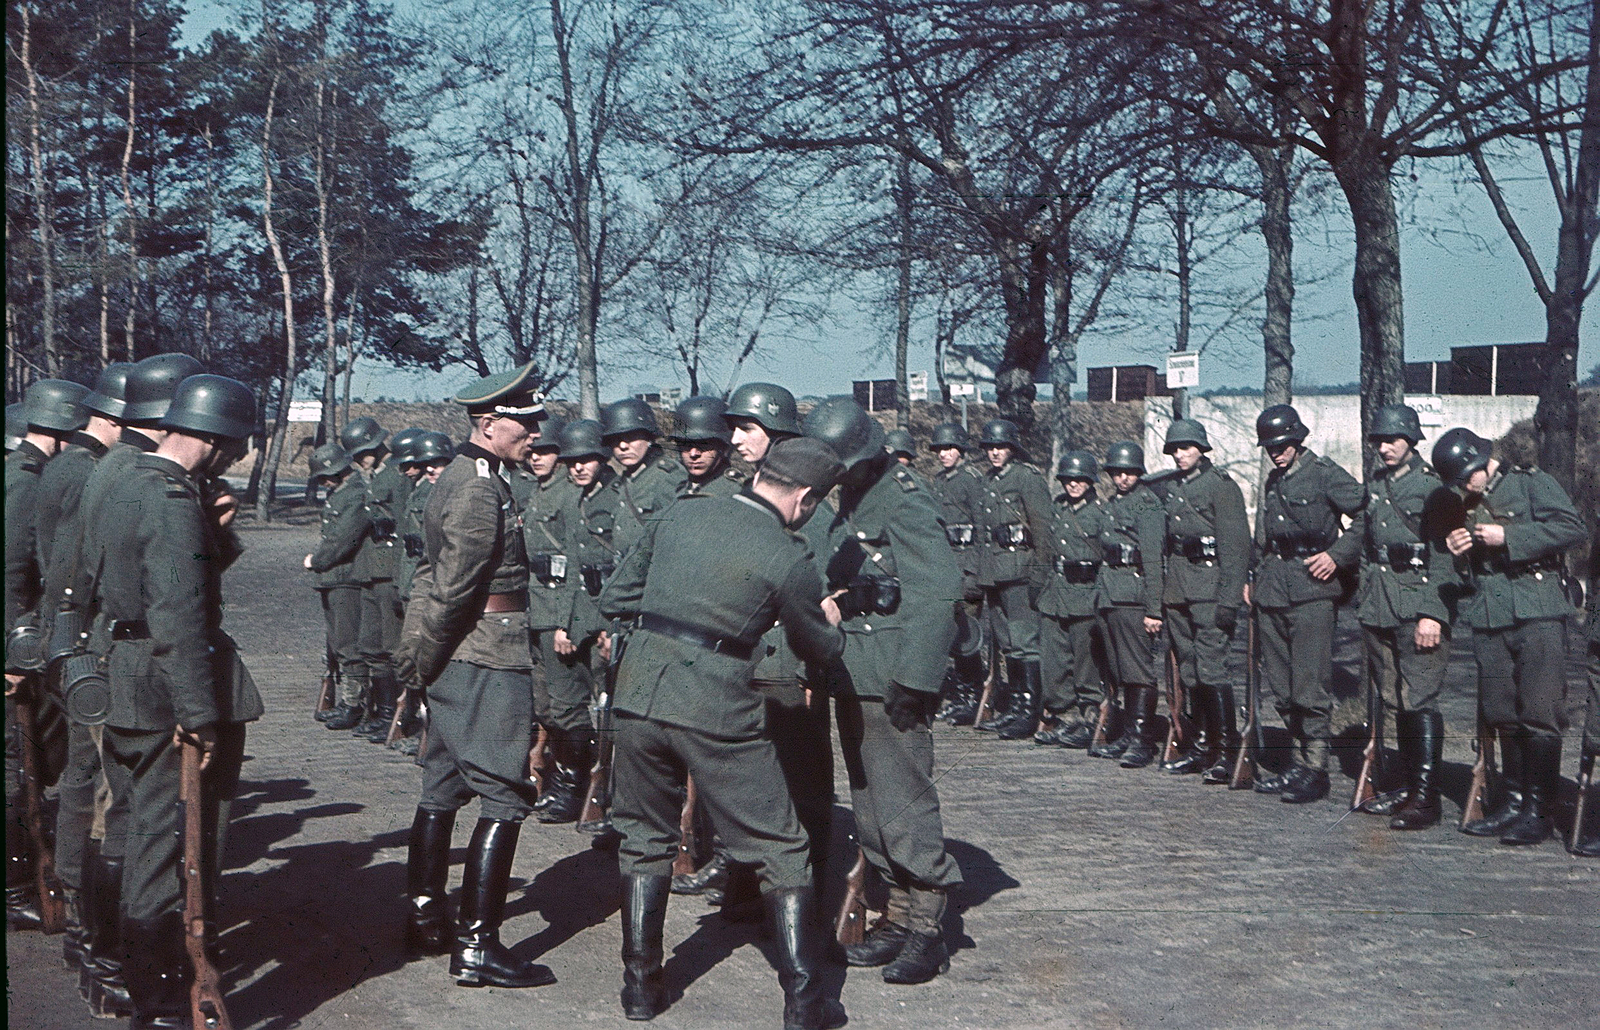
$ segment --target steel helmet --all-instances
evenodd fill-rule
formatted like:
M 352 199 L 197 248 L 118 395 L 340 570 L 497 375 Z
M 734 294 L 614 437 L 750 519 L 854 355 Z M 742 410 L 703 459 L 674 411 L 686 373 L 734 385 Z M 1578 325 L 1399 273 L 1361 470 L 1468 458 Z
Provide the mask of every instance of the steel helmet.
M 971 441 L 965 429 L 959 423 L 945 422 L 934 427 L 930 440 L 929 449 L 935 451 L 948 447 L 955 447 L 964 452 L 971 448 Z
M 670 437 L 680 443 L 714 440 L 726 445 L 731 443 L 731 430 L 724 416 L 727 406 L 720 398 L 702 395 L 691 397 L 682 402 L 676 411 L 676 427 Z
M 904 429 L 897 429 L 886 433 L 885 448 L 891 455 L 905 455 L 909 457 L 914 457 L 916 452 L 916 445 L 911 433 Z
M 1309 434 L 1309 430 L 1303 423 L 1296 409 L 1288 404 L 1270 406 L 1261 412 L 1256 423 L 1259 447 L 1275 447 L 1288 443 L 1300 444 Z
M 178 384 L 188 377 L 202 372 L 203 367 L 198 360 L 187 354 L 174 352 L 152 356 L 137 362 L 127 375 L 125 387 L 125 405 L 121 421 L 138 426 L 155 427 L 166 413 Z
M 219 436 L 238 441 L 248 438 L 256 429 L 256 408 L 254 395 L 244 383 L 227 377 L 204 373 L 186 377 L 175 390 L 169 407 L 160 424 L 161 428 L 196 434 Z
M 851 398 L 832 398 L 817 405 L 806 417 L 802 426 L 804 435 L 820 440 L 831 446 L 847 469 L 884 454 L 885 434 L 880 424 Z
M 1019 453 L 1026 453 L 1021 441 L 1021 432 L 1016 423 L 1004 418 L 988 420 L 983 426 L 979 442 L 982 447 L 999 446 L 1009 446 Z
M 1138 443 L 1126 440 L 1113 443 L 1108 449 L 1103 466 L 1107 472 L 1117 470 L 1134 471 L 1142 474 L 1145 470 L 1143 449 Z
M 1472 473 L 1486 467 L 1492 455 L 1492 443 L 1461 426 L 1445 432 L 1435 444 L 1432 453 L 1432 466 L 1446 484 L 1458 487 L 1464 485 Z
M 376 420 L 368 416 L 362 416 L 348 422 L 339 432 L 339 443 L 350 454 L 353 459 L 382 448 L 387 435 Z
M 1204 426 L 1192 419 L 1177 419 L 1172 422 L 1166 434 L 1163 449 L 1166 454 L 1172 454 L 1178 445 L 1197 445 L 1203 453 L 1211 450 Z
M 730 423 L 738 419 L 749 419 L 760 425 L 770 434 L 800 435 L 801 431 L 794 397 L 790 391 L 775 384 L 757 382 L 745 384 L 737 388 L 728 399 L 723 418 Z
M 539 424 L 539 435 L 533 442 L 532 449 L 536 451 L 543 450 L 551 450 L 559 452 L 561 448 L 560 438 L 563 430 L 567 424 L 565 420 L 552 414 Z
M 27 433 L 27 424 L 23 412 L 24 405 L 20 402 L 15 402 L 6 406 L 5 413 L 4 447 L 7 453 L 16 449 L 21 445 Z
M 84 428 L 88 422 L 88 412 L 81 402 L 89 391 L 83 385 L 62 379 L 43 379 L 30 384 L 25 393 L 23 403 L 23 416 L 28 428 L 55 434 L 68 434 Z
M 408 451 L 410 446 L 424 431 L 421 427 L 411 426 L 396 432 L 389 440 L 388 445 L 390 453 L 397 463 L 403 463 L 404 459 L 402 455 Z
M 409 456 L 406 460 L 406 464 L 433 464 L 448 461 L 454 457 L 455 449 L 450 437 L 446 433 L 435 431 L 425 431 L 412 441 L 409 448 Z
M 1368 434 L 1369 441 L 1387 438 L 1404 438 L 1414 446 L 1424 438 L 1421 429 L 1419 416 L 1415 409 L 1403 403 L 1383 405 L 1374 414 L 1371 429 Z
M 572 461 L 596 458 L 603 460 L 608 456 L 608 450 L 603 441 L 601 423 L 594 420 L 582 419 L 566 423 L 560 434 L 560 459 L 564 461 Z
M 122 419 L 127 404 L 126 391 L 129 376 L 135 365 L 127 362 L 114 362 L 100 372 L 93 389 L 84 399 L 83 403 L 91 412 L 115 420 Z
M 312 480 L 331 479 L 351 468 L 351 458 L 337 442 L 328 442 L 314 449 L 309 460 L 309 475 Z
M 1099 467 L 1095 458 L 1089 451 L 1074 450 L 1064 453 L 1058 464 L 1057 478 L 1062 480 L 1079 479 L 1095 482 L 1099 474 Z
M 637 432 L 647 433 L 653 437 L 659 436 L 659 425 L 654 412 L 645 401 L 635 398 L 629 398 L 610 403 L 602 410 L 601 425 L 601 441 L 608 443 L 613 438 Z

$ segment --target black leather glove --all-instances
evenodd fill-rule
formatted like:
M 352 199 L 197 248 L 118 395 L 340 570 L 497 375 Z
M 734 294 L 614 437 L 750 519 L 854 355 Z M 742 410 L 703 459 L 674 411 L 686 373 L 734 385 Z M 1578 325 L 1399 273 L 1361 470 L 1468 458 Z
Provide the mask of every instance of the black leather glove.
M 932 717 L 938 701 L 938 694 L 910 690 L 891 680 L 884 698 L 885 709 L 891 723 L 896 730 L 903 732 L 919 727 L 931 726 Z
M 1215 610 L 1215 625 L 1225 633 L 1231 636 L 1237 626 L 1238 610 L 1235 606 L 1218 605 Z

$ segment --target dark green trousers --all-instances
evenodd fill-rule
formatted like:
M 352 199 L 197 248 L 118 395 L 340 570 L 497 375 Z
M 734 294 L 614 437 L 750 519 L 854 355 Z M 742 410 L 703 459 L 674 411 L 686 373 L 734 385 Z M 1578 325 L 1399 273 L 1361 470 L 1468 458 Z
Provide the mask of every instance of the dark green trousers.
M 772 743 L 798 817 L 810 841 L 811 862 L 815 868 L 822 865 L 829 852 L 834 795 L 833 758 L 828 697 L 823 691 L 813 691 L 809 706 L 806 700 L 806 689 L 798 680 L 782 681 L 755 681 L 751 684 L 765 699 L 765 735 Z
M 1373 689 L 1378 690 L 1387 716 L 1391 718 L 1403 711 L 1437 711 L 1448 663 L 1450 647 L 1450 627 L 1442 626 L 1440 646 L 1430 651 L 1418 651 L 1415 645 L 1416 620 L 1411 620 L 1394 628 L 1362 627 L 1368 673 Z
M 338 697 L 340 703 L 352 706 L 363 704 L 367 695 L 368 667 L 361 654 L 360 644 L 362 605 L 362 588 L 356 585 L 321 588 L 327 632 L 328 647 L 334 655 L 340 671 Z
M 1272 692 L 1277 710 L 1287 729 L 1296 734 L 1301 764 L 1316 770 L 1326 769 L 1330 730 L 1332 643 L 1335 623 L 1335 605 L 1333 599 L 1319 599 L 1283 608 L 1258 608 L 1258 638 L 1261 680 Z
M 590 708 L 596 681 L 593 670 L 594 654 L 594 638 L 587 638 L 571 655 L 559 655 L 553 647 L 554 630 L 538 632 L 536 642 L 548 698 L 549 727 L 574 733 L 587 733 L 593 730 Z
M 1499 630 L 1473 630 L 1473 647 L 1478 666 L 1480 709 L 1488 723 L 1497 727 L 1519 726 L 1534 733 L 1560 735 L 1565 686 L 1565 619 L 1558 618 L 1527 620 Z
M 1095 616 L 1063 617 L 1040 615 L 1041 680 L 1043 689 L 1043 710 L 1053 716 L 1096 709 L 1105 695 L 1101 672 L 1103 654 Z
M 1584 754 L 1600 754 L 1600 641 L 1591 640 L 1588 645 L 1587 680 L 1587 707 L 1583 743 Z
M 1144 628 L 1144 608 L 1135 606 L 1112 606 L 1101 610 L 1100 617 L 1106 648 L 1108 668 L 1112 679 L 1118 687 L 1137 686 L 1153 686 L 1156 681 L 1155 663 L 1152 650 L 1154 643 L 1152 636 Z
M 1033 603 L 1028 582 L 1020 581 L 984 587 L 985 604 L 990 620 L 990 628 L 995 632 L 1001 650 L 1005 658 L 1023 661 L 1039 661 L 1040 617 Z
M 58 784 L 55 861 L 57 874 L 65 887 L 75 890 L 81 889 L 84 856 L 95 814 L 96 798 L 104 781 L 98 728 L 74 724 L 68 721 L 66 759 Z
M 812 885 L 809 840 L 797 816 L 773 743 L 765 737 L 734 741 L 620 712 L 615 715 L 616 746 L 613 776 L 612 823 L 622 838 L 618 856 L 621 875 L 670 876 L 680 837 L 680 819 L 685 778 L 693 775 L 699 802 L 724 850 L 733 862 L 755 867 L 766 891 Z
M 1169 604 L 1165 608 L 1166 621 L 1176 653 L 1180 676 L 1185 685 L 1225 686 L 1229 684 L 1227 658 L 1232 637 L 1215 625 L 1216 604 L 1212 602 L 1195 602 L 1184 604 Z
M 362 586 L 358 649 L 362 662 L 367 666 L 369 677 L 392 677 L 392 654 L 398 645 L 402 624 L 402 617 L 397 588 L 393 580 L 377 580 Z
M 460 810 L 475 797 L 481 798 L 480 818 L 519 822 L 527 816 L 537 795 L 526 778 L 528 756 L 533 739 L 533 691 L 530 670 L 496 670 L 453 659 L 426 691 L 429 714 L 427 749 L 422 753 L 423 779 L 420 808 L 443 812 Z

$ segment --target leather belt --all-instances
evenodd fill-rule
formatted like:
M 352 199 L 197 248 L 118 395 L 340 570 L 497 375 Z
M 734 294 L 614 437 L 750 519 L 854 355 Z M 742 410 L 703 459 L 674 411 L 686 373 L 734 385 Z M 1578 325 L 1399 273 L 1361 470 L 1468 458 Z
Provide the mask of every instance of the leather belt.
M 1331 542 L 1319 536 L 1294 535 L 1269 538 L 1266 547 L 1267 553 L 1283 558 L 1306 558 L 1325 551 Z
M 150 635 L 148 624 L 145 620 L 116 620 L 111 623 L 111 640 L 116 641 L 125 641 L 149 639 Z
M 1428 563 L 1428 545 L 1421 543 L 1392 543 L 1385 545 L 1369 545 L 1366 552 L 1367 559 L 1372 563 L 1387 565 L 1393 568 L 1424 568 Z
M 652 613 L 642 613 L 638 618 L 637 624 L 640 629 L 688 643 L 706 650 L 727 655 L 741 661 L 747 661 L 754 655 L 755 643 L 738 639 L 718 636 L 672 618 Z
M 1179 555 L 1190 561 L 1211 560 L 1217 559 L 1216 536 L 1205 536 L 1181 537 L 1173 536 L 1168 538 L 1168 546 L 1171 553 Z
M 1142 555 L 1139 547 L 1129 544 L 1119 544 L 1106 544 L 1104 548 L 1105 559 L 1104 564 L 1111 567 L 1142 566 Z
M 1054 560 L 1055 571 L 1064 578 L 1066 582 L 1074 584 L 1084 584 L 1093 583 L 1097 578 L 1099 563 L 1084 561 L 1070 561 L 1057 554 Z
M 502 593 L 493 593 L 486 596 L 482 610 L 483 614 L 492 614 L 525 611 L 528 606 L 528 595 L 527 590 Z

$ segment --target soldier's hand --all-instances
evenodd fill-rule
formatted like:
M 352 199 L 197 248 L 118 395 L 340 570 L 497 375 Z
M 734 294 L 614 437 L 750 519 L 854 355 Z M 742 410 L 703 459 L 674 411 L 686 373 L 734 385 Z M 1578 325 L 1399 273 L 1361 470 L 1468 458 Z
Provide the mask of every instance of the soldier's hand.
M 232 522 L 237 512 L 239 505 L 237 498 L 230 492 L 225 491 L 211 499 L 211 509 L 219 526 L 226 527 Z
M 1337 563 L 1324 551 L 1305 559 L 1304 562 L 1311 576 L 1316 580 L 1320 582 L 1326 581 L 1332 577 L 1337 570 Z M 1246 599 L 1248 604 L 1248 586 L 1247 589 Z
M 415 661 L 412 655 L 402 650 L 393 656 L 393 667 L 397 681 L 407 690 L 420 690 L 422 686 Z
M 1431 618 L 1421 616 L 1417 623 L 1414 635 L 1415 648 L 1419 651 L 1433 650 L 1438 647 L 1441 641 L 1442 630 L 1441 623 Z
M 1480 523 L 1473 526 L 1471 530 L 1471 535 L 1477 542 L 1489 547 L 1503 547 L 1505 543 L 1505 527 L 1496 523 Z
M 821 607 L 829 626 L 838 626 L 842 621 L 842 613 L 835 599 L 848 592 L 845 588 L 831 593 L 821 601 Z
M 175 730 L 173 741 L 175 747 L 188 744 L 199 748 L 201 752 L 200 761 L 200 770 L 205 771 L 209 766 L 217 746 L 216 728 L 211 725 L 203 726 L 192 732 L 179 725 Z
M 1229 605 L 1222 605 L 1218 604 L 1215 610 L 1214 620 L 1215 626 L 1226 634 L 1232 635 L 1237 625 L 1238 611 L 1236 607 Z
M 5 673 L 5 697 L 13 697 L 18 695 L 25 680 L 24 675 L 20 674 Z
M 885 710 L 894 729 L 904 732 L 920 726 L 930 726 L 934 710 L 937 706 L 938 696 L 910 690 L 891 680 L 884 699 Z
M 1144 629 L 1148 635 L 1154 636 L 1160 633 L 1164 622 L 1160 619 L 1153 618 L 1146 616 L 1143 621 Z
M 575 653 L 576 647 L 565 629 L 557 628 L 554 633 L 553 647 L 557 654 L 565 656 Z
M 308 570 L 312 570 L 312 563 L 313 555 L 309 553 L 305 555 L 302 563 L 304 568 Z
M 602 661 L 609 662 L 611 657 L 612 639 L 609 633 L 605 631 L 601 631 L 597 636 L 597 648 Z
M 1458 528 L 1451 531 L 1445 539 L 1446 546 L 1452 555 L 1459 556 L 1466 554 L 1471 548 L 1473 544 L 1473 536 L 1466 528 Z

